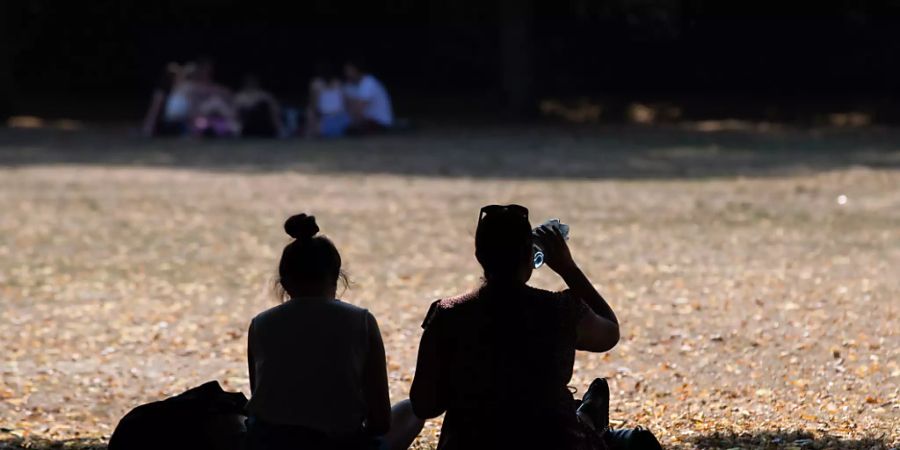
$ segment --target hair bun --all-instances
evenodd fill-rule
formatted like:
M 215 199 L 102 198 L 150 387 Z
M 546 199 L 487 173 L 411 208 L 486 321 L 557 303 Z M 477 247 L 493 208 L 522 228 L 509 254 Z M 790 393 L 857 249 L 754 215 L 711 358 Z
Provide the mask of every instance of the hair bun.
M 301 240 L 311 239 L 313 237 L 319 232 L 319 228 L 315 220 L 314 216 L 303 213 L 289 217 L 283 226 L 287 234 L 296 239 Z

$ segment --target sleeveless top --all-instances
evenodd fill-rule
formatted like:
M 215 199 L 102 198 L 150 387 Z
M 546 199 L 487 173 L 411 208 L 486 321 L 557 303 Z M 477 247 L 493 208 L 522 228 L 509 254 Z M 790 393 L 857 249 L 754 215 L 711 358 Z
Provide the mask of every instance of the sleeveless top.
M 435 301 L 422 325 L 426 332 L 436 334 L 439 365 L 438 401 L 447 409 L 438 449 L 526 448 L 545 449 L 604 449 L 603 443 L 579 422 L 575 413 L 576 404 L 568 385 L 572 375 L 575 355 L 576 325 L 588 310 L 586 305 L 567 291 L 551 292 L 522 285 L 508 288 L 485 288 L 457 297 Z
M 293 299 L 259 314 L 251 321 L 248 350 L 250 363 L 255 369 L 251 398 L 248 405 L 250 415 L 269 423 L 279 425 L 295 425 L 337 436 L 356 434 L 362 430 L 367 408 L 363 393 L 362 375 L 369 348 L 369 327 L 375 320 L 367 310 L 337 300 L 319 299 Z

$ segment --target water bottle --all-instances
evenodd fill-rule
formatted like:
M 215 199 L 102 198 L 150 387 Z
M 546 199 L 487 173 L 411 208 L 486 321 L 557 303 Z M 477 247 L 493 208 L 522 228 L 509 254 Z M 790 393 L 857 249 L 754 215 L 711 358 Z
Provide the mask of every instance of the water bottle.
M 533 247 L 533 263 L 535 270 L 543 266 L 545 257 L 543 250 L 540 245 L 540 241 L 536 232 L 539 227 L 533 230 L 533 234 L 535 237 Z M 569 228 L 568 224 L 561 223 L 559 219 L 550 219 L 540 226 L 547 226 L 558 230 L 565 240 L 568 240 Z

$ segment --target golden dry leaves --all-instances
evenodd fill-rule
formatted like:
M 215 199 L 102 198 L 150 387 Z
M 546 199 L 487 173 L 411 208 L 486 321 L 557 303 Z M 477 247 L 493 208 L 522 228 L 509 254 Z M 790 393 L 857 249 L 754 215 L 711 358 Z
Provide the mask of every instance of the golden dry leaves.
M 288 241 L 280 226 L 289 213 L 312 212 L 342 251 L 353 285 L 343 298 L 370 309 L 379 319 L 387 348 L 393 399 L 405 398 L 412 377 L 422 318 L 431 300 L 476 286 L 480 276 L 471 241 L 479 206 L 516 201 L 529 207 L 534 221 L 557 216 L 572 225 L 572 253 L 615 308 L 622 323 L 623 341 L 608 355 L 579 354 L 572 385 L 582 391 L 595 376 L 611 377 L 613 419 L 621 426 L 646 425 L 670 448 L 887 448 L 900 446 L 900 171 L 837 165 L 819 172 L 824 155 L 808 156 L 819 165 L 804 166 L 804 157 L 751 177 L 669 178 L 708 163 L 740 164 L 754 153 L 687 147 L 680 142 L 649 150 L 633 149 L 620 138 L 571 138 L 561 134 L 555 138 L 475 136 L 389 138 L 338 143 L 199 144 L 190 142 L 134 143 L 114 141 L 124 149 L 91 154 L 84 143 L 43 142 L 27 165 L 0 167 L 0 449 L 47 445 L 43 448 L 100 448 L 120 417 L 135 405 L 169 396 L 213 378 L 227 389 L 247 391 L 245 332 L 250 317 L 275 303 L 271 288 L 280 249 Z M 276 165 L 219 166 L 216 159 L 247 158 L 253 152 L 273 152 L 259 157 Z M 440 421 L 431 421 L 413 448 L 433 448 Z M 541 268 L 532 281 L 546 288 L 562 287 L 559 278 Z M 51 164 L 68 151 L 88 152 L 86 164 Z M 660 174 L 628 181 L 605 178 L 640 174 Z M 896 162 L 896 151 L 877 156 Z

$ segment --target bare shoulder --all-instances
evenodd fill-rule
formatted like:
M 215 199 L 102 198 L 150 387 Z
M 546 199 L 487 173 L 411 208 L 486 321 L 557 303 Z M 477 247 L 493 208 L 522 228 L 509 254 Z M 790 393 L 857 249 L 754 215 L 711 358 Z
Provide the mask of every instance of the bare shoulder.
M 465 307 L 465 306 L 473 303 L 477 298 L 477 291 L 474 291 L 441 299 L 435 302 L 434 304 L 437 309 L 444 310 L 450 310 Z

